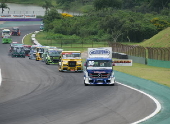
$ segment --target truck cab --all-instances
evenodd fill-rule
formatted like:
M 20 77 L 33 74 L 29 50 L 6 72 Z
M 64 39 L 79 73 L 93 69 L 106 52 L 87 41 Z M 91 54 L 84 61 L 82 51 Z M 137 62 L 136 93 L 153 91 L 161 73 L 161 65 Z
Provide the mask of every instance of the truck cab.
M 38 61 L 42 60 L 42 56 L 44 52 L 44 47 L 43 46 L 41 47 L 37 47 L 36 50 L 36 61 Z
M 2 40 L 2 44 L 9 43 L 10 44 L 12 42 L 11 35 L 7 34 L 3 36 Z
M 88 53 L 89 54 L 84 65 L 85 66 L 84 71 L 84 85 L 86 86 L 91 84 L 102 85 L 100 84 L 110 85 L 114 85 L 115 83 L 115 78 L 113 68 L 112 53 L 112 49 L 110 48 L 89 48 Z
M 58 64 L 58 63 L 60 59 L 60 55 L 62 51 L 62 49 L 49 49 L 43 54 L 43 58 L 45 58 L 45 62 L 47 65 L 52 64 Z
M 12 30 L 11 35 L 14 36 L 20 36 L 21 34 L 19 27 L 13 27 Z
M 29 58 L 30 59 L 31 59 L 35 60 L 36 58 L 36 48 L 41 46 L 37 45 L 32 45 L 30 49 L 29 56 L 28 54 Z
M 11 35 L 11 33 L 10 29 L 3 29 L 2 32 L 2 38 L 6 35 Z
M 83 68 L 82 64 L 81 53 L 80 51 L 62 51 L 60 57 L 59 67 L 59 71 L 63 71 L 61 72 L 65 71 L 78 72 L 83 72 Z

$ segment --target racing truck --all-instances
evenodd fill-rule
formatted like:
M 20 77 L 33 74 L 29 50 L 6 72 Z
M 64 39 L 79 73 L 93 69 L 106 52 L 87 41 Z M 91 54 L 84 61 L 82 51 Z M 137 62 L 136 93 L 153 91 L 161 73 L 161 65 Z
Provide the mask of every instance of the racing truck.
M 42 46 L 40 47 L 36 47 L 36 59 L 34 60 L 38 61 L 42 60 L 42 55 L 44 52 L 44 48 L 46 47 Z
M 43 58 L 45 58 L 45 62 L 47 65 L 52 64 L 58 64 L 61 52 L 62 52 L 62 49 L 49 49 L 43 54 Z
M 115 78 L 113 68 L 114 65 L 112 59 L 112 48 L 110 47 L 105 47 L 101 48 L 88 48 L 88 58 L 87 58 L 85 63 L 84 64 L 85 68 L 84 69 L 84 85 L 87 86 L 92 84 L 97 85 L 114 85 L 115 83 Z
M 14 36 L 20 36 L 21 34 L 19 27 L 13 27 L 12 30 L 11 35 Z
M 12 41 L 11 36 L 8 34 L 7 34 L 3 36 L 2 41 L 3 44 L 8 43 L 10 44 Z
M 44 51 L 42 55 L 42 62 L 45 62 L 46 60 L 47 53 L 48 49 L 57 49 L 57 47 L 53 46 L 44 46 Z
M 15 57 L 21 57 L 25 58 L 25 54 L 24 47 L 22 46 L 14 46 L 12 47 L 11 48 L 11 53 L 10 53 L 12 58 Z
M 25 56 L 28 56 L 29 58 L 30 48 L 31 50 L 31 45 L 25 45 L 24 43 L 23 48 L 24 46 Z
M 59 67 L 59 71 L 62 72 L 70 72 L 68 71 L 73 72 L 83 72 L 83 68 L 82 64 L 81 53 L 80 51 L 62 51 L 60 56 Z
M 45 24 L 41 23 L 40 28 L 40 30 L 43 30 L 44 29 L 44 25 Z
M 6 35 L 11 35 L 11 33 L 10 29 L 3 29 L 2 32 L 2 38 Z
M 30 59 L 35 60 L 36 58 L 36 48 L 41 46 L 37 45 L 32 45 L 30 49 L 29 56 L 28 54 L 29 58 Z

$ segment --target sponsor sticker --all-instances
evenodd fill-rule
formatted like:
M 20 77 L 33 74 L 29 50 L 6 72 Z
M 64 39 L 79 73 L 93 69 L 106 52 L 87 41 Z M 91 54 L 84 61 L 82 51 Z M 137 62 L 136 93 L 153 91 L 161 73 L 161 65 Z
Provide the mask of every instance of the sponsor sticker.
M 117 59 L 113 61 L 114 65 L 117 66 L 132 66 L 132 60 L 128 59 Z

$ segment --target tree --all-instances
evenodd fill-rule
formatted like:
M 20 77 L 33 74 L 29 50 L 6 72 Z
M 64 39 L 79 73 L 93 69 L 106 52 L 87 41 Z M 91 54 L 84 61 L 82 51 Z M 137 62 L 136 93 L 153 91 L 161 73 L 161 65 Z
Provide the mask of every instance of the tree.
M 110 7 L 113 8 L 121 8 L 122 4 L 122 0 L 95 0 L 94 3 L 93 3 L 96 10 L 99 10 Z
M 8 0 L 2 0 L 2 2 L 0 4 L 0 8 L 2 8 L 2 13 L 3 15 L 4 9 L 10 9 L 6 3 L 4 3 Z
M 46 9 L 46 12 L 49 8 L 54 7 L 52 4 L 51 0 L 45 0 L 44 4 L 41 6 Z
M 54 28 L 53 24 L 51 23 L 56 19 L 61 19 L 62 17 L 63 16 L 59 13 L 58 13 L 57 9 L 53 8 L 51 9 L 46 11 L 44 18 L 44 21 L 43 19 L 45 26 L 44 24 L 45 28 L 43 29 L 48 30 L 50 30 Z

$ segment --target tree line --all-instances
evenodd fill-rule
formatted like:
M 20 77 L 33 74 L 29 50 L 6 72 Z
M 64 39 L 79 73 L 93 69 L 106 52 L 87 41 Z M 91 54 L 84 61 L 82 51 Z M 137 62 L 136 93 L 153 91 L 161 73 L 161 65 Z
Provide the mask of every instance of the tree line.
M 160 31 L 170 26 L 170 21 L 168 13 L 162 14 L 163 9 L 168 9 L 169 4 L 168 0 L 91 0 L 88 2 L 92 2 L 93 7 L 90 11 L 85 13 L 81 16 L 76 16 L 69 18 L 62 17 L 55 9 L 51 9 L 47 11 L 46 15 L 44 17 L 45 27 L 45 31 L 54 33 L 55 34 L 60 34 L 73 36 L 77 36 L 80 38 L 92 38 L 97 41 L 102 39 L 109 40 L 115 42 L 141 42 L 152 37 L 154 35 Z M 80 0 L 56 0 L 61 4 L 69 3 L 74 2 Z M 159 11 L 153 8 L 161 7 Z
M 43 18 L 44 26 L 44 30 L 50 34 L 54 34 L 52 36 L 61 37 L 67 36 L 84 39 L 83 38 L 89 39 L 100 40 L 109 40 L 115 42 L 141 42 L 146 39 L 148 39 L 160 31 L 170 26 L 169 9 L 169 0 L 55 0 L 58 5 L 73 5 L 74 2 L 79 2 L 85 6 L 91 4 L 92 8 L 81 16 L 67 17 L 63 17 L 57 10 L 57 6 L 52 5 L 53 0 L 45 0 L 41 6 L 46 9 L 45 15 Z

